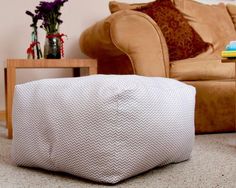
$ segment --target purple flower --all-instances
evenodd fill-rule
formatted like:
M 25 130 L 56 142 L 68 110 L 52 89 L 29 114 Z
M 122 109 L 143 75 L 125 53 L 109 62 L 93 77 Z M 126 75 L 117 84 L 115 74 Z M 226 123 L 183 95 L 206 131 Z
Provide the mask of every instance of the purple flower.
M 32 12 L 28 11 L 27 12 L 28 15 L 32 16 L 33 20 L 33 24 L 35 20 L 36 21 L 36 25 L 38 20 L 42 20 L 42 23 L 40 27 L 46 30 L 47 33 L 53 33 L 58 32 L 59 26 L 59 25 L 63 23 L 63 22 L 60 18 L 61 14 L 60 9 L 64 4 L 64 3 L 68 1 L 69 0 L 55 0 L 52 2 L 40 1 L 39 5 L 37 7 L 36 5 L 35 16 Z M 34 17 L 36 18 L 33 18 Z
M 30 16 L 31 16 L 32 20 L 32 24 L 29 26 L 36 28 L 37 28 L 37 23 L 40 18 L 39 15 L 35 14 L 31 13 L 33 12 L 27 11 L 25 13 Z

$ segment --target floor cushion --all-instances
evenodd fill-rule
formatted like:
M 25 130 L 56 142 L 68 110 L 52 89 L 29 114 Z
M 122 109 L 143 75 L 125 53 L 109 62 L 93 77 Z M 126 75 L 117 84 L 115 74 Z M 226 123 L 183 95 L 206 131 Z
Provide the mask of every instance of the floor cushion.
M 65 172 L 95 181 L 109 183 L 115 183 L 158 166 L 184 161 L 190 158 L 194 140 L 194 120 L 195 88 L 175 80 L 164 78 L 155 78 L 130 75 L 123 76 L 113 75 L 98 75 L 78 78 L 47 79 L 30 82 L 16 86 L 15 91 L 13 113 L 13 136 L 12 159 L 17 166 L 38 167 L 49 170 Z

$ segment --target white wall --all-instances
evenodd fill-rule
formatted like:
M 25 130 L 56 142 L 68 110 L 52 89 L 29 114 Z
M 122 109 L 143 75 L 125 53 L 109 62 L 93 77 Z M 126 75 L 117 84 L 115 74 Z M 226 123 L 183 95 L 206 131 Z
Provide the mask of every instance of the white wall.
M 4 82 L 4 65 L 7 58 L 26 58 L 26 50 L 30 42 L 31 29 L 29 25 L 31 24 L 31 18 L 24 13 L 27 10 L 33 11 L 40 0 L 15 0 L 5 1 L 1 0 L 0 13 L 0 24 L 1 22 L 0 30 L 0 111 L 5 109 Z M 78 44 L 78 38 L 83 30 L 95 22 L 109 15 L 108 4 L 109 0 L 70 0 L 61 8 L 63 22 L 60 31 L 68 35 L 68 40 L 65 40 L 65 58 L 72 58 L 85 57 L 80 51 Z M 30 69 L 32 70 L 19 70 L 17 73 L 17 83 L 22 83 L 31 80 L 52 77 L 63 77 L 72 75 L 72 71 L 63 69 L 53 70 L 36 70 Z M 40 32 L 39 39 L 41 43 L 41 47 L 43 48 L 45 32 L 41 29 Z M 148 2 L 148 0 L 122 0 L 125 2 Z
M 228 3 L 235 4 L 236 2 L 236 0 L 196 0 L 199 2 L 207 4 L 215 4 L 223 2 L 224 3 Z
M 34 10 L 35 6 L 39 4 L 39 0 L 15 0 L 5 1 L 1 0 L 0 13 L 0 24 L 1 22 L 0 31 L 0 110 L 4 110 L 4 77 L 3 70 L 6 58 L 26 58 L 26 50 L 30 42 L 30 37 L 31 29 L 29 26 L 31 22 L 31 18 L 25 14 L 25 10 Z M 108 4 L 109 0 L 69 0 L 62 8 L 62 19 L 64 22 L 61 27 L 61 32 L 62 32 L 68 35 L 68 40 L 65 41 L 65 57 L 69 58 L 86 57 L 79 51 L 78 40 L 81 32 L 86 28 L 95 22 L 109 15 Z M 20 83 L 31 80 L 49 77 L 58 77 L 71 76 L 72 70 L 66 70 L 20 70 L 17 75 L 17 82 Z M 42 29 L 40 32 L 40 37 L 41 47 L 43 47 L 45 33 Z M 133 3 L 136 2 L 149 2 L 152 0 L 122 0 L 120 1 Z
M 31 23 L 31 18 L 25 14 L 25 10 L 34 10 L 35 6 L 39 4 L 39 0 L 25 0 L 21 1 L 17 0 L 13 0 L 9 1 L 2 1 L 0 9 L 0 24 L 1 22 L 0 31 L 0 82 L 0 110 L 5 109 L 4 94 L 4 79 L 3 70 L 6 59 L 11 58 L 26 58 L 26 50 L 30 42 L 30 37 L 31 29 L 29 26 Z M 78 40 L 81 31 L 96 20 L 99 19 L 108 14 L 108 10 L 106 6 L 107 1 L 101 1 L 99 2 L 91 0 L 90 1 L 74 0 L 69 0 L 62 8 L 62 18 L 64 22 L 61 27 L 62 32 L 68 35 L 68 40 L 65 41 L 65 57 L 70 58 L 74 58 L 83 56 L 79 53 Z M 34 70 L 21 70 L 17 72 L 17 82 L 20 83 L 25 82 L 31 80 L 49 77 L 64 77 L 72 75 L 72 70 L 65 69 L 51 70 L 46 69 Z M 42 30 L 40 30 L 40 37 L 41 47 L 43 47 L 45 32 Z M 95 2 L 97 2 L 97 6 L 94 8 L 90 5 Z

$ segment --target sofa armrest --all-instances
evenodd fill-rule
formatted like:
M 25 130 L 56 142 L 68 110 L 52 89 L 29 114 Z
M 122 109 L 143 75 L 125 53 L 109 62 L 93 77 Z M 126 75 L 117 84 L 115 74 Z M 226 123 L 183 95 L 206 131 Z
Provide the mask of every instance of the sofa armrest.
M 80 38 L 80 46 L 83 53 L 94 58 L 104 58 L 104 56 L 111 57 L 120 56 L 124 54 L 128 56 L 133 68 L 135 74 L 147 76 L 158 76 L 169 77 L 169 62 L 168 51 L 165 39 L 160 29 L 154 21 L 148 16 L 140 12 L 129 10 L 122 10 L 124 11 L 119 11 L 111 15 L 105 19 L 98 22 L 83 32 Z

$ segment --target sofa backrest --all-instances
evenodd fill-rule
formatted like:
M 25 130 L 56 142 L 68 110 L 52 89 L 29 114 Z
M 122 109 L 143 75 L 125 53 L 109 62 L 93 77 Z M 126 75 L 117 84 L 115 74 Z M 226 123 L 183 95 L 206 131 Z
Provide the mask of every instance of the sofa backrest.
M 109 8 L 111 13 L 118 12 L 116 11 L 123 10 L 133 10 L 142 6 L 147 5 L 147 3 L 136 3 L 132 4 L 119 2 L 115 1 L 110 1 L 109 4 Z
M 220 53 L 231 40 L 236 40 L 236 34 L 234 26 L 230 14 L 229 14 L 225 4 L 222 3 L 218 4 L 210 5 L 201 3 L 191 0 L 174 0 L 175 5 L 180 11 L 188 21 L 191 26 L 197 31 L 204 41 L 210 43 L 214 46 L 211 51 L 205 52 L 208 54 L 216 55 L 220 57 Z
M 230 14 L 232 21 L 234 25 L 236 31 L 236 5 L 232 4 L 227 4 L 226 6 L 229 14 Z
M 236 34 L 235 30 L 236 26 L 236 5 L 226 5 L 222 3 L 218 4 L 205 4 L 192 0 L 172 0 L 177 9 L 181 10 L 180 11 L 188 21 L 189 23 L 194 29 L 202 38 L 206 42 L 212 44 L 212 48 L 211 48 L 206 52 L 199 55 L 212 55 L 215 57 L 220 57 L 220 53 L 231 40 L 236 40 Z M 113 13 L 120 10 L 129 9 L 137 9 L 135 8 L 148 4 L 146 3 L 130 4 L 126 3 L 122 3 L 115 1 L 110 1 L 109 6 L 111 12 Z

